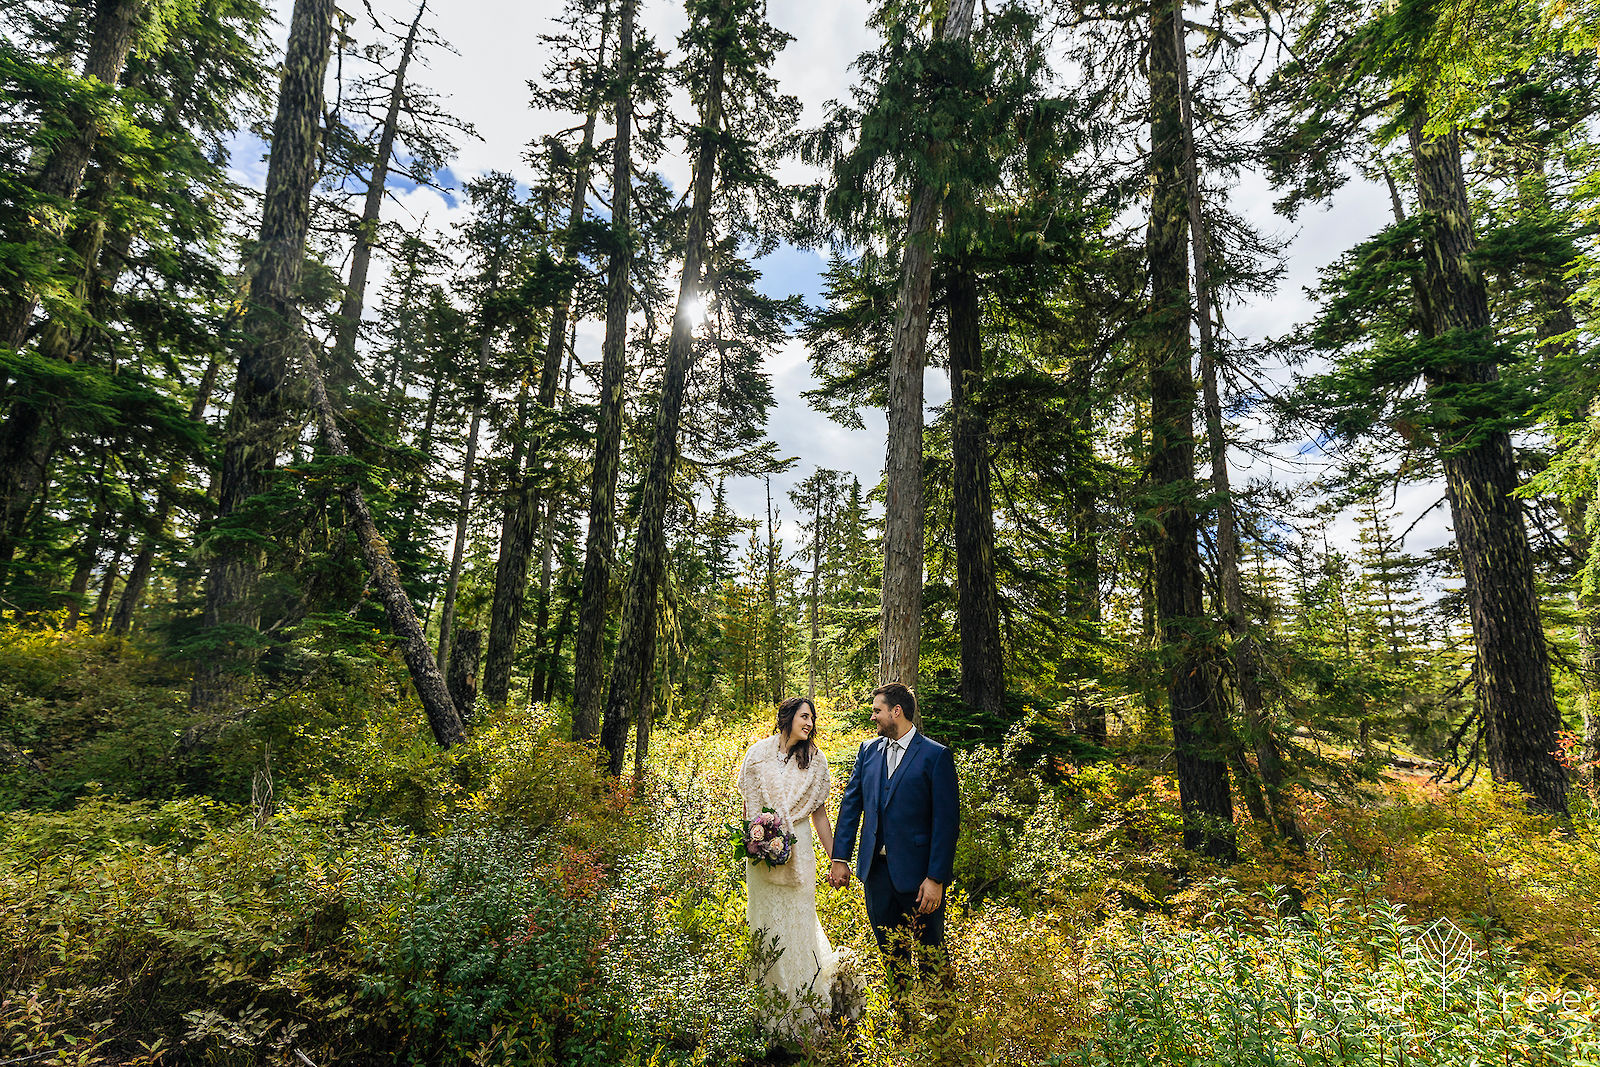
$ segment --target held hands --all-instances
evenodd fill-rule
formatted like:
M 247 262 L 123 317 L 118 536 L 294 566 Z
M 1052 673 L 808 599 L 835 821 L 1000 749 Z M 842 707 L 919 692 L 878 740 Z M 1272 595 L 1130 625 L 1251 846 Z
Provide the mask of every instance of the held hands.
M 943 888 L 941 884 L 926 877 L 919 887 L 917 893 L 917 909 L 920 914 L 931 914 L 939 908 L 943 901 Z M 849 865 L 844 861 L 835 859 L 831 861 L 827 879 L 829 885 L 835 888 L 841 888 L 847 885 L 850 879 Z

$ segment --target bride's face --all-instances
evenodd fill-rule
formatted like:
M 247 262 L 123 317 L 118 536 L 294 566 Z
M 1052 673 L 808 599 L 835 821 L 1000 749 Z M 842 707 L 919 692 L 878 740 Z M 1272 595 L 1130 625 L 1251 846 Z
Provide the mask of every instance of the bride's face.
M 814 731 L 815 725 L 815 712 L 810 703 L 801 705 L 797 710 L 791 725 L 788 738 L 791 743 L 810 739 Z

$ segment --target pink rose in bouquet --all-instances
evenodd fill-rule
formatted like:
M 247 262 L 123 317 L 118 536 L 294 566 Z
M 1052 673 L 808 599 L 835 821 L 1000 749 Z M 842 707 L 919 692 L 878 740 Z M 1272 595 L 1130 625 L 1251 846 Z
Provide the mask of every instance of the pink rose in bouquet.
M 739 853 L 752 862 L 763 863 L 770 867 L 777 867 L 791 860 L 797 838 L 787 828 L 779 815 L 771 809 L 764 808 L 757 816 L 737 826 L 731 825 L 727 828 Z

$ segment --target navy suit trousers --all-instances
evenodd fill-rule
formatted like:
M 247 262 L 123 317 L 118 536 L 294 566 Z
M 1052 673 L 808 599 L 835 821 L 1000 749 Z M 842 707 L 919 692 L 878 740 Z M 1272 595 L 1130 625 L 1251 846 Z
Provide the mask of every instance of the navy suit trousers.
M 945 908 L 943 902 L 932 914 L 924 915 L 917 913 L 917 892 L 900 892 L 893 887 L 885 857 L 874 855 L 863 887 L 868 918 L 887 966 L 891 983 L 895 988 L 903 985 L 914 969 L 924 976 L 947 970 L 944 951 L 945 933 Z

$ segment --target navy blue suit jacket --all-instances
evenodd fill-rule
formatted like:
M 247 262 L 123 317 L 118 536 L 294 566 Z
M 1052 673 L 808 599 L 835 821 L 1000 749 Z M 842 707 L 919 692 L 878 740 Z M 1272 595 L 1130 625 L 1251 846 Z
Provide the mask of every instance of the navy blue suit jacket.
M 926 877 L 946 887 L 951 880 L 959 822 L 959 795 L 953 755 L 948 748 L 930 739 L 919 728 L 914 735 L 893 777 L 885 782 L 886 740 L 880 737 L 861 745 L 840 808 L 832 858 L 846 862 L 854 851 L 857 876 L 865 880 L 873 857 L 881 844 L 885 849 L 890 879 L 897 892 L 914 892 Z

